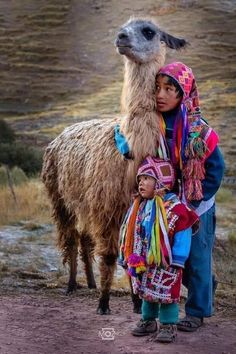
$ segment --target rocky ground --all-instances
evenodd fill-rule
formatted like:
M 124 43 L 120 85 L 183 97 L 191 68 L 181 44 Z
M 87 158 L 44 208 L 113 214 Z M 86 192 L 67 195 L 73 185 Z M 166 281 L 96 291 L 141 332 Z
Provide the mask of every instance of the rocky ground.
M 82 286 L 76 293 L 69 297 L 65 293 L 68 277 L 68 270 L 62 267 L 60 256 L 55 246 L 55 232 L 53 227 L 49 225 L 40 225 L 22 222 L 15 225 L 0 228 L 0 278 L 1 282 L 0 293 L 0 354 L 15 354 L 19 353 L 30 354 L 99 353 L 103 354 L 118 353 L 128 354 L 137 353 L 184 353 L 231 354 L 235 353 L 236 307 L 235 278 L 234 274 L 236 261 L 235 254 L 236 247 L 232 245 L 231 250 L 227 242 L 220 239 L 226 229 L 218 229 L 215 251 L 217 281 L 220 281 L 217 290 L 215 315 L 211 318 L 206 320 L 203 327 L 193 334 L 179 332 L 176 344 L 164 345 L 150 342 L 145 338 L 135 339 L 130 333 L 131 329 L 139 319 L 139 315 L 132 313 L 131 299 L 128 293 L 128 283 L 123 271 L 119 266 L 116 272 L 110 302 L 112 314 L 108 316 L 97 315 L 96 310 L 99 294 L 99 290 L 90 290 L 86 289 L 82 266 L 80 261 L 78 267 L 79 271 L 78 279 Z M 98 258 L 94 265 L 96 281 L 99 285 Z M 184 297 L 181 304 L 181 316 L 183 315 Z M 224 267 L 228 269 L 226 274 Z
M 0 301 L 0 353 L 5 354 L 16 354 L 21 353 L 28 354 L 65 353 L 78 354 L 98 353 L 105 354 L 135 354 L 153 353 L 166 354 L 191 354 L 196 353 L 203 354 L 235 354 L 235 341 L 236 319 L 226 315 L 218 309 L 217 314 L 205 322 L 203 327 L 193 334 L 179 332 L 176 343 L 168 345 L 153 343 L 144 338 L 135 338 L 130 333 L 131 329 L 139 319 L 139 315 L 132 313 L 130 298 L 126 296 L 111 298 L 112 315 L 108 316 L 96 315 L 97 298 L 91 294 L 85 292 L 72 298 L 68 298 L 58 292 L 54 293 L 44 291 L 32 295 L 28 294 L 1 296 Z

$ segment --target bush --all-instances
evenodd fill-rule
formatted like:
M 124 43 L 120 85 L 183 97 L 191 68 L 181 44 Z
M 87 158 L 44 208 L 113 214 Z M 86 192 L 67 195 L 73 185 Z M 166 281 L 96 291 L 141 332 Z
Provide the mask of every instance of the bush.
M 1 166 L 0 169 L 0 186 L 6 186 L 8 184 L 7 173 L 6 168 L 3 166 Z
M 7 143 L 12 143 L 15 139 L 15 135 L 13 130 L 4 120 L 0 120 L 0 142 Z
M 23 183 L 26 183 L 28 180 L 28 178 L 25 173 L 22 169 L 16 166 L 17 167 L 15 167 L 11 170 L 11 174 L 14 185 L 19 185 Z
M 34 175 L 41 170 L 42 164 L 42 157 L 43 155 L 42 150 L 35 148 L 29 147 L 21 143 L 14 142 L 13 144 L 5 143 L 0 143 L 0 163 L 5 164 L 12 168 L 16 166 L 20 167 L 26 174 L 28 176 Z
M 236 246 L 236 230 L 229 232 L 228 237 L 229 242 L 231 246 Z
M 18 167 L 14 167 L 10 172 L 13 184 L 15 185 L 19 185 L 28 181 L 28 178 L 25 173 L 22 169 Z M 0 186 L 7 186 L 8 184 L 8 180 L 6 168 L 3 166 L 1 166 L 0 169 Z

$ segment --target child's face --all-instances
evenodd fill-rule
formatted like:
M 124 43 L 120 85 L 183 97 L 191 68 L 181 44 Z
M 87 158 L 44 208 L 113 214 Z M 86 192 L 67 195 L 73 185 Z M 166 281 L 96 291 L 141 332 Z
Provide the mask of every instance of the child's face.
M 142 175 L 138 177 L 138 188 L 139 194 L 143 197 L 141 198 L 150 199 L 154 198 L 154 193 L 155 189 L 156 181 L 153 177 L 146 175 Z
M 157 105 L 158 111 L 163 112 L 167 112 L 172 110 L 176 108 L 180 103 L 182 99 L 182 97 L 177 97 L 177 92 L 175 86 L 172 84 L 168 83 L 168 77 L 166 76 L 158 76 L 157 79 L 157 91 L 156 95 L 157 99 Z

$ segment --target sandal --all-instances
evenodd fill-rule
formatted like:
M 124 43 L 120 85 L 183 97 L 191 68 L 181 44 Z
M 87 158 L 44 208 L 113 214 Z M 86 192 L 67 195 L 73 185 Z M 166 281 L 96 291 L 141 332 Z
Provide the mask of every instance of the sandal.
M 179 321 L 177 324 L 177 329 L 181 331 L 189 332 L 193 332 L 195 331 L 203 325 L 203 318 L 196 317 L 194 316 L 186 315 L 183 319 L 179 320 Z

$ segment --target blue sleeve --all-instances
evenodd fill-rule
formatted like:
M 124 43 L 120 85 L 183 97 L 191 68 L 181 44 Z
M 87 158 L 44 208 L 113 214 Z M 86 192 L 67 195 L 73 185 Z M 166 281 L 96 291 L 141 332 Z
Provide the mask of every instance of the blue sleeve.
M 191 242 L 192 233 L 192 229 L 191 227 L 189 228 L 178 232 L 174 235 L 174 239 L 172 249 L 172 266 L 176 266 L 184 268 L 185 261 L 186 261 L 188 257 L 190 252 Z
M 221 152 L 218 146 L 216 146 L 211 155 L 206 159 L 205 164 L 205 172 L 206 170 L 205 178 L 202 183 L 203 193 L 203 200 L 206 201 L 213 197 L 215 195 L 219 188 L 223 177 L 225 166 L 223 157 Z M 194 207 L 198 207 L 201 201 L 192 201 L 191 203 Z
M 116 147 L 120 153 L 120 154 L 125 155 L 129 153 L 129 146 L 124 135 L 120 133 L 120 126 L 118 125 L 116 125 L 114 129 L 115 131 L 115 135 L 114 135 Z

